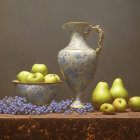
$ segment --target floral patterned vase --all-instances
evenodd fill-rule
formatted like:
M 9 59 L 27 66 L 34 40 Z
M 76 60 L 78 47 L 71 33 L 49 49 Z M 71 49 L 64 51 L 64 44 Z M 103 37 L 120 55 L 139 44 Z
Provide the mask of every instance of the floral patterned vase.
M 69 22 L 71 23 L 67 23 L 62 26 L 65 29 L 70 33 L 71 37 L 70 43 L 69 43 L 67 47 L 62 50 L 58 53 L 58 61 L 61 72 L 64 78 L 68 85 L 73 91 L 76 96 L 76 99 L 71 105 L 72 108 L 84 108 L 84 106 L 80 99 L 80 98 L 82 91 L 84 91 L 93 78 L 96 70 L 97 60 L 98 62 L 98 56 L 101 50 L 101 43 L 103 39 L 103 32 L 99 25 L 93 27 L 93 26 L 85 22 Z M 86 42 L 85 41 L 89 34 L 91 30 L 94 30 L 98 32 L 99 34 L 99 40 L 97 49 L 95 50 L 88 46 Z M 85 31 L 86 28 L 88 28 L 86 32 Z

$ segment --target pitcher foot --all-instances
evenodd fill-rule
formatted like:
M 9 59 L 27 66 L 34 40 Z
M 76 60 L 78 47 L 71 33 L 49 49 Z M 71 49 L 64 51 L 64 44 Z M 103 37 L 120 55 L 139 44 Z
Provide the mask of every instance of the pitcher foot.
M 82 101 L 77 100 L 73 102 L 70 106 L 72 108 L 84 108 L 84 104 L 82 103 L 80 102 Z

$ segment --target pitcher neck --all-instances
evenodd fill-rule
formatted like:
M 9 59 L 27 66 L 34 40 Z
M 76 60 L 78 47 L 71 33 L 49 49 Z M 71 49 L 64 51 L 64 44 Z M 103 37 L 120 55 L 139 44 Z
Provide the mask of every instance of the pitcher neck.
M 61 27 L 66 30 L 70 33 L 71 37 L 71 39 L 69 45 L 67 47 L 70 49 L 87 49 L 88 47 L 88 46 L 85 41 L 85 37 L 84 32 L 85 34 L 85 30 L 89 25 L 89 24 L 85 22 L 70 22 L 65 24 Z
M 81 45 L 79 44 L 83 45 L 86 45 L 85 39 L 83 34 L 80 32 L 81 33 L 77 32 L 73 32 L 72 34 L 71 32 L 71 37 L 69 45 L 73 44 L 74 42 L 76 46 L 77 45 Z
M 85 41 L 84 34 L 80 32 L 78 33 L 79 32 L 74 32 L 72 33 L 71 34 L 71 40 L 77 40 L 75 41 L 81 40 Z

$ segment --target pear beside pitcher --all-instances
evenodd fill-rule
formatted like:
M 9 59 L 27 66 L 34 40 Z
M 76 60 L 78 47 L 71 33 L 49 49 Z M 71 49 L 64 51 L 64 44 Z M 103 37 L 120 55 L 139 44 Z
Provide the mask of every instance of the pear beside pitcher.
M 98 59 L 98 56 L 101 50 L 101 43 L 103 39 L 103 32 L 99 26 L 100 25 L 98 25 L 94 27 L 91 25 L 85 22 L 71 22 L 63 25 L 63 28 L 67 30 L 70 33 L 71 37 L 70 43 L 69 43 L 67 47 L 62 50 L 58 53 L 58 61 L 60 69 L 64 78 L 68 85 L 73 91 L 76 95 L 76 99 L 71 105 L 72 108 L 83 108 L 84 106 L 80 99 L 80 98 L 82 91 L 84 91 L 93 78 L 95 73 Z M 95 50 L 88 46 L 86 42 L 86 38 L 88 37 L 89 33 L 91 30 L 95 30 L 99 33 L 99 37 L 98 48 Z M 88 28 L 89 26 L 89 28 L 85 33 L 86 28 Z

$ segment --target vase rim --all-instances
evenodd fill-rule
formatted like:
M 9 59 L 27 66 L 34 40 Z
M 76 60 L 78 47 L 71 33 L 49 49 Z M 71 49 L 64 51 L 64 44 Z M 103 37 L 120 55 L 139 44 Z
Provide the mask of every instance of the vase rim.
M 79 24 L 85 24 L 86 26 L 91 25 L 87 22 L 69 22 L 64 24 L 63 23 L 62 28 L 65 28 L 66 25 L 70 25 Z

